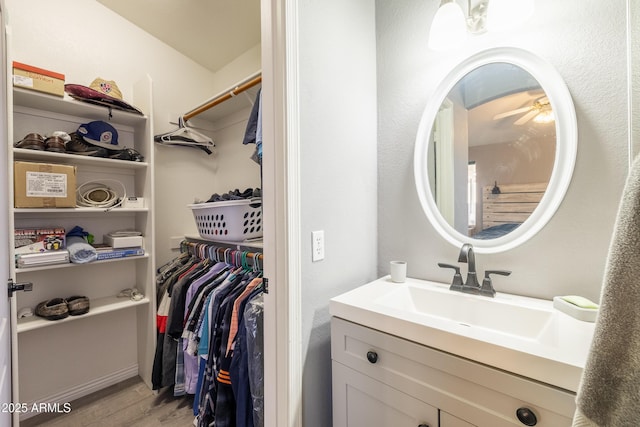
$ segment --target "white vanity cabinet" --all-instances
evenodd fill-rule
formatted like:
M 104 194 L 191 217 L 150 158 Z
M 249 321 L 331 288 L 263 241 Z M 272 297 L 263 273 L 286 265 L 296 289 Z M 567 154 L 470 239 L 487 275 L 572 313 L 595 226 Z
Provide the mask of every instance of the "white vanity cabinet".
M 338 318 L 332 317 L 332 346 L 334 427 L 379 426 L 480 427 L 493 427 L 534 425 L 542 427 L 555 427 L 570 426 L 575 406 L 574 393 L 522 377 Z M 518 419 L 517 410 L 534 413 L 537 422 L 526 424 Z
M 332 365 L 333 374 L 334 426 L 347 426 L 351 427 L 370 426 L 416 427 L 421 426 L 433 427 L 438 426 L 438 409 L 426 403 L 346 366 L 334 361 Z
M 77 225 L 95 236 L 95 243 L 103 243 L 103 235 L 115 230 L 138 230 L 144 235 L 144 255 L 79 264 L 70 263 L 21 268 L 11 267 L 13 281 L 33 283 L 32 292 L 16 292 L 12 299 L 12 314 L 15 320 L 19 310 L 28 307 L 34 309 L 38 303 L 50 299 L 82 295 L 90 298 L 90 311 L 83 315 L 52 321 L 34 316 L 17 319 L 13 326 L 14 401 L 32 404 L 36 402 L 65 403 L 138 374 L 150 387 L 156 339 L 155 318 L 155 283 L 153 199 L 153 148 L 151 98 L 151 81 L 147 77 L 134 86 L 133 104 L 145 112 L 145 116 L 65 98 L 19 89 L 13 91 L 9 152 L 9 198 L 13 207 L 13 160 L 75 166 L 77 185 L 92 181 L 102 182 L 120 192 L 116 180 L 126 188 L 127 195 L 144 198 L 144 207 L 119 207 L 106 211 L 100 208 L 10 208 L 9 244 L 13 247 L 13 228 L 38 228 L 61 227 L 68 231 Z M 50 134 L 54 131 L 75 132 L 80 125 L 95 120 L 108 121 L 118 132 L 119 145 L 137 150 L 145 159 L 141 162 L 16 148 L 12 145 L 29 133 Z M 123 289 L 135 287 L 145 296 L 138 300 L 117 296 Z

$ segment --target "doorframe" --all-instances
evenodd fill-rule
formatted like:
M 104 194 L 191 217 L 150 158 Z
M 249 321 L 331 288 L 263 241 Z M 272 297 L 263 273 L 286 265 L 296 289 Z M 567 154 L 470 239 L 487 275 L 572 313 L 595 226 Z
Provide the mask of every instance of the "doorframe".
M 264 395 L 265 427 L 298 427 L 302 425 L 301 403 L 302 377 L 301 305 L 300 175 L 299 148 L 298 71 L 298 0 L 261 0 L 263 127 L 263 184 L 264 192 L 263 207 L 265 264 L 264 268 L 265 276 L 270 280 L 269 291 L 265 296 L 264 327 Z

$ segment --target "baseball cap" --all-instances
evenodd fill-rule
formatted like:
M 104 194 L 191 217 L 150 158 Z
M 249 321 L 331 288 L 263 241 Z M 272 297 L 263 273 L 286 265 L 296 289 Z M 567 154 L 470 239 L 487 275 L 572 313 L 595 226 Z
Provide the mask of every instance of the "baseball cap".
M 119 150 L 122 148 L 118 143 L 118 133 L 116 129 L 108 123 L 101 121 L 93 121 L 79 126 L 77 132 L 86 142 L 110 150 Z

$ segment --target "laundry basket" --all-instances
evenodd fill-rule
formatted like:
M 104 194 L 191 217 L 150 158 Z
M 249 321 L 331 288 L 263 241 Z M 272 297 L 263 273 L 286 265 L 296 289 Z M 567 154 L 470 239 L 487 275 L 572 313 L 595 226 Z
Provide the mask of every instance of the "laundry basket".
M 187 205 L 192 211 L 200 235 L 204 240 L 227 241 L 243 241 L 249 239 L 261 237 L 263 231 L 261 201 L 251 200 L 236 200 L 193 204 Z

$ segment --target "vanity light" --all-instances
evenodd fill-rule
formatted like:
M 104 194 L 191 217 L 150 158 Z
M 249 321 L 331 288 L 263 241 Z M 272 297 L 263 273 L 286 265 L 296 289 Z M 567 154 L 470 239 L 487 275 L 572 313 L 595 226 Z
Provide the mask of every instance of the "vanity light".
M 472 0 L 467 0 L 467 17 L 456 0 L 442 0 L 431 24 L 428 46 L 433 50 L 441 51 L 461 46 L 470 34 L 478 35 L 486 32 L 487 28 L 492 31 L 498 31 L 516 27 L 530 18 L 533 13 L 533 0 L 481 0 L 472 5 Z
M 431 50 L 445 50 L 459 46 L 464 42 L 467 37 L 467 33 L 464 15 L 462 10 L 458 4 L 453 0 L 442 0 L 431 25 L 428 45 Z

